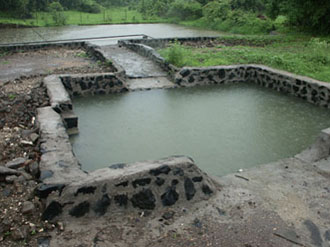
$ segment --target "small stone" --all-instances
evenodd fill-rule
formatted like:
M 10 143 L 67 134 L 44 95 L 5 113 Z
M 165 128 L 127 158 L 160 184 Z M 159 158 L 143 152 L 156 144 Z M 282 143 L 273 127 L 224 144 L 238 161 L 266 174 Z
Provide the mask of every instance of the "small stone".
M 14 240 L 22 240 L 27 238 L 29 233 L 29 226 L 25 225 L 23 226 L 22 226 L 13 230 L 11 235 Z
M 38 177 L 39 173 L 39 166 L 38 162 L 32 162 L 29 166 L 29 170 L 30 174 L 34 177 Z
M 165 212 L 162 216 L 163 219 L 168 220 L 172 218 L 173 218 L 173 217 L 175 213 L 174 211 L 167 211 L 169 212 Z
M 11 193 L 12 193 L 10 188 L 4 188 L 2 192 L 2 195 L 5 197 L 7 197 L 11 195 Z
M 24 158 L 17 158 L 15 159 L 10 161 L 5 164 L 5 167 L 12 169 L 17 169 L 23 166 L 26 161 L 26 159 Z
M 15 181 L 19 178 L 17 176 L 13 175 L 9 176 L 8 175 L 5 179 L 6 182 L 10 184 L 14 183 L 14 181 Z
M 9 175 L 20 175 L 20 172 L 16 171 L 17 170 L 12 169 L 2 166 L 0 166 L 0 175 L 6 175 L 4 176 Z
M 41 237 L 40 239 L 39 237 L 37 241 L 38 247 L 50 247 L 50 238 L 48 237 Z
M 35 133 L 33 133 L 29 135 L 30 142 L 31 140 L 34 144 L 39 138 L 39 135 Z
M 202 228 L 202 224 L 200 220 L 197 218 L 195 218 L 193 224 L 194 226 L 198 228 Z
M 57 225 L 60 231 L 64 231 L 64 223 L 62 222 L 58 222 Z
M 21 212 L 24 214 L 30 214 L 34 212 L 35 211 L 35 207 L 33 203 L 29 201 L 27 201 L 23 203 Z

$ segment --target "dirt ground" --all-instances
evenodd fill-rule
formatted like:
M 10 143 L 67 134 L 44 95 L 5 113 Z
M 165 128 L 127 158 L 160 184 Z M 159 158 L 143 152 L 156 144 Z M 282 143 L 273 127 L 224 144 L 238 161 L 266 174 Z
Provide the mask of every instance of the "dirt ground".
M 53 48 L 39 50 L 14 53 L 6 53 L 0 54 L 0 84 L 8 81 L 12 81 L 18 78 L 40 75 L 57 74 L 64 72 L 69 73 L 74 73 L 78 72 L 82 73 L 95 72 L 112 72 L 112 68 L 107 68 L 88 58 L 88 57 L 84 50 L 80 49 Z
M 48 98 L 41 80 L 49 73 L 100 72 L 106 69 L 84 55 L 82 50 L 73 51 L 64 49 L 54 50 L 50 49 L 36 52 L 7 54 L 0 56 L 0 75 L 3 76 L 0 86 L 0 246 L 61 246 L 97 247 L 110 246 L 191 247 L 196 246 L 260 247 L 315 246 L 330 247 L 330 160 L 326 159 L 310 164 L 295 158 L 290 158 L 219 178 L 214 178 L 220 185 L 220 189 L 210 200 L 190 205 L 181 205 L 157 210 L 152 212 L 146 211 L 123 212 L 122 214 L 107 214 L 103 217 L 92 219 L 67 220 L 52 223 L 40 221 L 40 217 L 43 207 L 38 198 L 32 194 L 37 182 L 32 178 L 38 175 L 35 166 L 40 157 L 37 133 L 34 122 L 37 107 L 49 105 Z M 17 174 L 5 176 L 1 168 L 15 158 L 22 158 Z M 12 72 L 15 64 L 22 67 L 20 71 Z M 31 67 L 27 75 L 25 69 Z
M 20 166 L 17 171 L 21 174 L 10 176 L 5 176 L 0 172 L 0 246 L 38 246 L 37 242 L 42 240 L 44 235 L 48 236 L 50 232 L 58 226 L 40 221 L 40 214 L 42 210 L 42 205 L 32 192 L 38 183 L 32 178 L 39 175 L 34 169 L 35 163 L 39 161 L 40 155 L 39 151 L 38 132 L 35 125 L 36 108 L 49 105 L 49 100 L 42 82 L 43 78 L 50 73 L 87 73 L 110 72 L 114 69 L 90 59 L 82 49 L 70 50 L 61 48 L 59 49 L 48 49 L 31 52 L 9 53 L 0 55 L 0 167 L 17 158 L 22 158 L 24 162 Z

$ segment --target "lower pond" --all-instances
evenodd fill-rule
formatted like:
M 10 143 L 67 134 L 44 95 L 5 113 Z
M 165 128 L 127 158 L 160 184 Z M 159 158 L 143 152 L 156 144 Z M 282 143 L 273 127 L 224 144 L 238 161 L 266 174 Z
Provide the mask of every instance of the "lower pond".
M 106 167 L 112 164 L 157 159 L 173 155 L 186 155 L 192 157 L 200 168 L 212 175 L 221 176 L 235 171 L 274 161 L 297 154 L 314 142 L 321 130 L 330 126 L 330 111 L 326 109 L 315 106 L 295 97 L 286 95 L 251 84 L 237 84 L 233 85 L 142 91 L 102 96 L 82 97 L 74 98 L 74 110 L 79 118 L 79 135 L 71 137 L 74 152 L 85 170 L 93 170 Z

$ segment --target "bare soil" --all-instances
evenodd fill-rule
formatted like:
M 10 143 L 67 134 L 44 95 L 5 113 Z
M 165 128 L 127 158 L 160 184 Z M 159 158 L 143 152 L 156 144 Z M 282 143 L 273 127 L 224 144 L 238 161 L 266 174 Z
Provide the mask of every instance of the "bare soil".
M 4 166 L 8 162 L 16 158 L 24 158 L 25 161 L 18 170 L 25 176 L 15 176 L 10 179 L 0 174 L 0 246 L 38 246 L 42 241 L 46 241 L 51 231 L 61 228 L 61 225 L 40 221 L 40 215 L 42 211 L 42 205 L 39 200 L 34 196 L 33 192 L 37 184 L 33 177 L 39 174 L 31 174 L 32 166 L 35 162 L 39 162 L 40 155 L 38 139 L 34 143 L 28 138 L 33 133 L 37 133 L 35 122 L 37 108 L 49 105 L 49 100 L 43 82 L 43 78 L 50 73 L 54 74 L 73 73 L 85 73 L 110 72 L 115 69 L 99 63 L 87 57 L 85 52 L 79 49 L 71 50 L 62 48 L 58 49 L 47 49 L 38 51 L 3 54 L 0 58 L 0 166 Z M 33 205 L 33 209 L 28 212 L 24 211 L 24 204 L 30 201 Z M 25 68 L 29 68 L 29 73 L 26 73 Z

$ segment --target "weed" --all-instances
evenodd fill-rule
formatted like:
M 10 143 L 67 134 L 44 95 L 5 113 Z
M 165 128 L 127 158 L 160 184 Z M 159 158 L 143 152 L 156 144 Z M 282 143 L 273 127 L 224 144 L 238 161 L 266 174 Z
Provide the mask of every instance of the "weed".
M 85 58 L 89 57 L 88 56 L 88 54 L 84 51 L 81 52 L 75 55 L 78 57 Z
M 184 65 L 184 59 L 183 61 L 184 55 L 184 51 L 180 44 L 176 41 L 170 45 L 170 48 L 168 48 L 167 60 L 168 62 L 173 64 L 176 66 L 180 67 Z
M 18 96 L 15 94 L 8 94 L 8 98 L 11 100 L 13 100 Z

